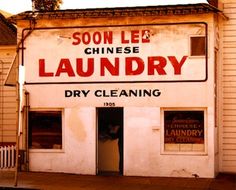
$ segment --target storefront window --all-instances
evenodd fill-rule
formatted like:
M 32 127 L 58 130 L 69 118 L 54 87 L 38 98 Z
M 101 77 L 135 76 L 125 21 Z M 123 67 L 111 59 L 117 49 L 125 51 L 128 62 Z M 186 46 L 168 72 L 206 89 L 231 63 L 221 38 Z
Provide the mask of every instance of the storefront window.
M 204 143 L 205 143 L 204 139 L 205 135 L 204 128 L 204 111 L 195 111 L 189 110 L 191 111 L 185 110 L 187 111 L 167 110 L 169 111 L 164 111 L 164 150 L 167 151 L 204 151 Z
M 30 111 L 29 114 L 29 148 L 36 149 L 62 149 L 62 115 L 61 111 Z

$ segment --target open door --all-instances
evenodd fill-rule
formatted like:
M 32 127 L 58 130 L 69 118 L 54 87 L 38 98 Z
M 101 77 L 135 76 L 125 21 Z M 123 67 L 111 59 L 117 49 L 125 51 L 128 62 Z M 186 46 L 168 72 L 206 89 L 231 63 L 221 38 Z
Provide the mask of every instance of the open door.
M 97 174 L 100 174 L 105 175 L 103 174 L 111 175 L 118 174 L 123 175 L 123 108 L 97 108 L 97 160 Z

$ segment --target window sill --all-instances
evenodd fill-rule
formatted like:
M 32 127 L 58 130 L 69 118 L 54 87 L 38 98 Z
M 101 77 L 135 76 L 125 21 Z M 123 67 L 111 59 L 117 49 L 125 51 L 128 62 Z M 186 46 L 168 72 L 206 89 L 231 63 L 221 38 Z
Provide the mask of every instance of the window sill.
M 29 153 L 65 153 L 64 149 L 29 149 Z
M 189 156 L 206 156 L 208 155 L 207 152 L 197 151 L 193 152 L 195 151 L 185 151 L 187 152 L 183 151 L 179 152 L 175 151 L 165 151 L 161 152 L 161 155 L 174 155 Z

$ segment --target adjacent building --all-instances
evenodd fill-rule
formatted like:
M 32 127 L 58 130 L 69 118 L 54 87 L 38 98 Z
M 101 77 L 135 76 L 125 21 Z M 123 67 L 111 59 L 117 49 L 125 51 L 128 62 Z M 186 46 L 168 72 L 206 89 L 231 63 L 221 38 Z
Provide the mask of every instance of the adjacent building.
M 4 82 L 6 78 L 9 69 L 16 53 L 16 45 L 17 41 L 16 36 L 17 34 L 16 27 L 9 22 L 0 12 L 0 146 L 7 145 L 11 145 L 15 144 L 16 140 L 16 123 L 17 117 L 16 113 L 17 109 L 16 98 L 16 88 L 14 87 L 4 86 Z
M 219 6 L 223 11 L 227 18 L 220 22 L 219 26 L 220 36 L 220 51 L 219 58 L 221 63 L 219 69 L 220 74 L 218 76 L 220 82 L 218 86 L 220 90 L 220 115 L 219 119 L 220 139 L 219 143 L 220 151 L 219 149 L 220 157 L 219 165 L 220 167 L 220 171 L 225 172 L 236 172 L 236 132 L 235 117 L 236 119 L 235 103 L 236 99 L 235 94 L 235 74 L 236 42 L 235 35 L 236 25 L 235 18 L 236 14 L 235 10 L 236 1 L 230 0 L 221 0 Z

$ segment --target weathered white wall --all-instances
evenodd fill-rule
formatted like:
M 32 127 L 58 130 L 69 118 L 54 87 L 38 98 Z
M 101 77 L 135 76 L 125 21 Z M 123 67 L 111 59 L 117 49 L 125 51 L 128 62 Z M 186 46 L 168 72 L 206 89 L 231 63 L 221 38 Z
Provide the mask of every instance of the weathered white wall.
M 59 108 L 64 110 L 63 131 L 63 150 L 58 152 L 54 150 L 43 151 L 35 150 L 30 150 L 30 171 L 37 171 L 66 172 L 71 173 L 96 174 L 96 107 L 104 107 L 104 102 L 112 102 L 118 107 L 124 107 L 124 175 L 131 175 L 154 176 L 173 176 L 192 177 L 192 174 L 196 174 L 202 177 L 214 177 L 214 157 L 215 153 L 214 146 L 214 134 L 215 129 L 214 110 L 214 40 L 212 36 L 213 32 L 213 18 L 209 15 L 180 16 L 173 18 L 173 22 L 203 21 L 208 23 L 209 30 L 208 39 L 209 44 L 208 65 L 208 80 L 205 82 L 183 83 L 164 83 L 136 84 L 71 84 L 63 85 L 59 84 L 49 85 L 25 85 L 25 89 L 30 93 L 30 105 L 32 109 L 47 109 Z M 163 125 L 161 121 L 162 115 L 161 108 L 174 108 L 187 109 L 195 108 L 204 109 L 206 113 L 206 151 L 201 154 L 182 153 L 176 154 L 163 154 L 162 150 L 163 142 L 162 135 Z M 125 97 L 116 98 L 112 97 L 94 97 L 94 91 L 98 89 L 109 91 L 113 89 L 133 89 L 159 89 L 162 94 L 158 97 L 139 97 L 135 98 Z M 144 23 L 158 23 L 170 21 L 165 16 L 160 19 L 151 17 L 146 19 L 141 19 L 135 18 L 123 20 L 124 19 L 97 19 L 95 24 L 114 24 L 127 22 L 125 24 Z M 88 97 L 77 97 L 65 98 L 65 89 L 76 90 L 90 90 Z M 78 21 L 74 20 L 65 22 L 65 25 L 76 25 L 81 24 L 85 25 L 89 23 L 89 19 L 84 19 Z M 39 25 L 44 26 L 48 22 L 42 22 L 38 21 Z M 53 25 L 51 22 L 49 26 Z
M 96 137 L 95 108 L 89 107 L 84 108 L 73 108 L 65 109 L 64 113 L 63 128 L 63 150 L 30 150 L 30 170 L 33 171 L 62 172 L 72 173 L 87 174 L 96 174 L 96 140 L 95 142 Z
M 213 117 L 212 108 L 208 108 L 207 115 L 207 128 L 208 132 L 206 133 L 207 137 L 207 153 L 192 155 L 194 154 L 184 152 L 177 154 L 166 154 L 162 152 L 163 140 L 162 134 L 163 130 L 163 126 L 161 126 L 160 118 L 161 112 L 160 108 L 152 107 L 145 107 L 139 108 L 135 107 L 131 107 L 125 109 L 124 146 L 124 161 L 125 159 L 124 167 L 125 175 L 152 176 L 162 176 L 193 177 L 192 174 L 196 174 L 201 177 L 214 177 L 214 149 L 212 148 L 214 145 L 214 135 L 212 132 L 214 129 L 214 123 L 211 118 Z

